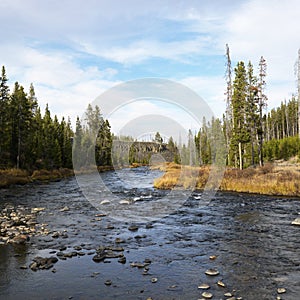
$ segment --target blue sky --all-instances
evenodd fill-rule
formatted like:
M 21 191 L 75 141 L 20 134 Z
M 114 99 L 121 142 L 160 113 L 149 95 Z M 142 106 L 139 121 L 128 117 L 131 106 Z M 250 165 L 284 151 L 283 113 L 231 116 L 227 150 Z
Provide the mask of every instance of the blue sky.
M 52 112 L 60 116 L 69 116 L 74 120 L 77 115 L 81 116 L 88 103 L 105 91 L 124 81 L 148 77 L 171 79 L 185 85 L 195 91 L 206 101 L 217 116 L 221 116 L 224 109 L 225 73 L 225 44 L 229 43 L 233 65 L 239 60 L 252 61 L 256 70 L 260 56 L 264 56 L 268 65 L 267 88 L 266 93 L 269 99 L 268 109 L 278 106 L 285 99 L 289 99 L 296 90 L 294 67 L 300 42 L 299 30 L 300 26 L 300 2 L 296 0 L 286 2 L 274 0 L 227 1 L 223 0 L 173 1 L 138 1 L 56 0 L 50 1 L 28 0 L 0 0 L 0 20 L 2 25 L 0 51 L 1 65 L 5 65 L 11 86 L 17 79 L 26 89 L 33 82 L 39 102 L 43 109 L 48 102 Z M 131 116 L 141 116 L 147 113 L 153 113 L 160 108 L 146 102 L 131 108 Z M 124 121 L 120 112 L 117 117 L 111 116 L 111 121 L 114 131 L 118 132 Z M 187 119 L 185 126 L 191 126 L 191 121 Z

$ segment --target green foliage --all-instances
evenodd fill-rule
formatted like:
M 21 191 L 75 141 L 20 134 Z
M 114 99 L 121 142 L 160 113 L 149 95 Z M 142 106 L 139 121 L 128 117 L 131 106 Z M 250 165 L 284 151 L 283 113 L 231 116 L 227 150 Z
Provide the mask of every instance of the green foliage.
M 154 140 L 154 142 L 161 144 L 162 144 L 163 140 L 163 139 L 160 134 L 159 132 L 156 132 Z
M 264 151 L 266 160 L 270 161 L 282 159 L 287 160 L 292 157 L 296 156 L 300 156 L 300 140 L 298 136 L 291 136 L 293 137 L 288 137 L 279 140 L 273 139 L 269 141 L 264 143 Z
M 83 126 L 80 120 L 81 119 L 77 118 L 76 125 L 76 130 L 74 140 L 73 155 L 73 159 L 76 169 L 79 169 L 83 167 L 87 168 L 93 165 L 102 166 L 108 166 L 112 164 L 111 154 L 112 148 L 112 135 L 110 129 L 110 125 L 108 120 L 104 120 L 101 114 L 100 109 L 97 105 L 94 109 L 91 105 L 88 105 L 85 115 L 85 122 Z
M 56 116 L 52 120 L 48 104 L 46 107 L 44 116 L 42 117 L 34 89 L 33 84 L 30 85 L 29 93 L 26 94 L 23 87 L 16 81 L 13 92 L 10 95 L 4 66 L 2 68 L 2 74 L 0 80 L 0 126 L 0 168 L 7 168 L 15 167 L 30 170 L 41 169 L 72 168 L 72 139 L 73 133 L 69 119 L 67 124 L 63 119 L 60 124 Z
M 9 92 L 9 88 L 7 84 L 8 79 L 7 78 L 6 73 L 4 65 L 2 68 L 2 72 L 0 78 L 0 167 L 4 167 L 8 165 L 10 160 L 10 136 L 9 115 L 9 103 L 10 97 Z

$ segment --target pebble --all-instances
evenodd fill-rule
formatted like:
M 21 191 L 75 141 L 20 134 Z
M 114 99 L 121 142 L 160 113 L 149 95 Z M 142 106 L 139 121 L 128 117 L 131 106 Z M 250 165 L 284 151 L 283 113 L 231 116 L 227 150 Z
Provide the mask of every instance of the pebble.
M 132 225 L 128 227 L 128 230 L 133 231 L 137 231 L 138 230 L 138 226 L 134 225 Z
M 208 289 L 211 287 L 207 284 L 203 283 L 204 284 L 200 284 L 198 287 L 198 289 Z
M 110 280 L 106 280 L 105 283 L 105 285 L 110 286 L 112 283 L 112 281 Z
M 226 286 L 222 281 L 218 281 L 217 284 L 218 286 L 222 287 L 226 287 Z
M 110 204 L 110 201 L 108 200 L 102 200 L 100 203 L 100 205 L 103 205 Z
M 215 269 L 209 269 L 205 271 L 205 274 L 211 276 L 215 276 L 219 275 L 219 271 Z
M 225 293 L 224 296 L 227 297 L 232 297 L 233 295 L 232 294 L 228 292 L 229 293 Z
M 208 292 L 203 292 L 202 295 L 203 298 L 207 299 L 211 299 L 213 296 L 214 295 Z
M 60 234 L 58 233 L 60 232 L 55 232 L 50 236 L 53 238 L 58 238 Z
M 120 238 L 116 238 L 115 241 L 115 243 L 125 243 L 125 240 L 124 240 Z
M 284 288 L 278 288 L 277 291 L 278 294 L 281 294 L 286 293 L 286 289 Z
M 21 268 L 19 269 L 23 269 L 24 270 L 29 268 L 25 265 L 23 265 L 19 267 Z
M 67 206 L 63 207 L 61 210 L 60 208 L 60 212 L 70 211 L 69 210 L 71 209 Z
M 118 202 L 120 203 L 118 204 L 125 205 L 129 205 L 130 203 L 130 201 L 128 200 L 122 200 Z
M 122 258 L 121 256 L 118 260 L 119 263 L 125 264 L 126 262 L 126 258 L 124 255 Z
M 300 218 L 297 218 L 290 223 L 293 225 L 300 226 Z

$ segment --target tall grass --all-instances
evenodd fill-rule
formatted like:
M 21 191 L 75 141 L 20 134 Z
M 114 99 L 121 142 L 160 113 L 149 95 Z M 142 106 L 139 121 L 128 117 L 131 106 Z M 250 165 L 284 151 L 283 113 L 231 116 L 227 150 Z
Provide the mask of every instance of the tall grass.
M 243 170 L 232 168 L 228 168 L 226 169 L 219 189 L 225 191 L 245 192 L 250 193 L 273 195 L 300 196 L 300 170 L 299 166 L 281 166 L 279 167 L 272 164 L 268 164 L 263 167 L 251 168 Z M 154 181 L 154 187 L 161 189 L 170 189 L 175 187 L 204 189 L 208 181 L 210 170 L 209 166 L 198 167 L 178 166 L 170 165 L 172 166 L 166 166 L 166 170 L 163 176 Z

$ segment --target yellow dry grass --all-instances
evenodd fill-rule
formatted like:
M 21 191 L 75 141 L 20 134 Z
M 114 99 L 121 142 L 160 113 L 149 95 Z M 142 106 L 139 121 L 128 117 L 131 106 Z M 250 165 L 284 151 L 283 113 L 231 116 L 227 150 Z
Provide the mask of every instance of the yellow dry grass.
M 58 169 L 60 170 L 54 170 L 50 171 L 46 170 L 36 170 L 31 175 L 28 171 L 19 169 L 10 169 L 0 170 L 0 187 L 4 187 L 15 184 L 25 184 L 34 181 L 47 181 L 68 177 L 74 175 L 73 170 L 62 168 Z
M 278 165 L 268 164 L 263 167 L 251 168 L 241 170 L 230 168 L 226 169 L 222 180 L 219 189 L 225 191 L 229 191 L 253 193 L 271 195 L 300 196 L 300 165 Z M 161 189 L 170 189 L 175 187 L 184 188 L 193 188 L 202 189 L 206 187 L 209 182 L 208 179 L 211 171 L 209 166 L 196 167 L 167 165 L 163 176 L 154 181 L 154 187 Z

